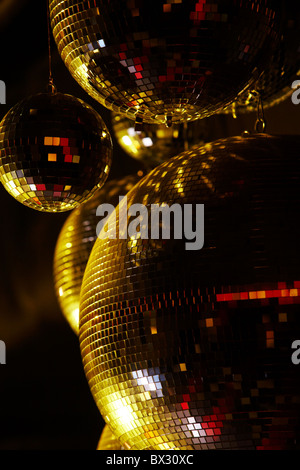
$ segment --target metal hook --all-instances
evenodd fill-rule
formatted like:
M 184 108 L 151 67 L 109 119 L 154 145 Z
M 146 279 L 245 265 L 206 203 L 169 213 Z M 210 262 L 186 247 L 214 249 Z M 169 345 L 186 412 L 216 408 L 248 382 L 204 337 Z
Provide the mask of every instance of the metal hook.
M 172 116 L 168 115 L 166 118 L 166 127 L 171 128 L 172 126 Z
M 259 93 L 258 103 L 257 110 L 257 119 L 255 125 L 255 131 L 258 133 L 264 133 L 266 129 L 266 122 L 264 114 L 263 102 L 262 100 L 261 93 Z

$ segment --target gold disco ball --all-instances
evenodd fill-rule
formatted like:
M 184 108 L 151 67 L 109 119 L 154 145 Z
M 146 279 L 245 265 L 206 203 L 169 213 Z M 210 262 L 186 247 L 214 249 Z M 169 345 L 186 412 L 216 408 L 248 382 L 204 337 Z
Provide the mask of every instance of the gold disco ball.
M 281 31 L 280 40 L 278 46 L 274 52 L 268 65 L 254 87 L 247 90 L 230 106 L 222 112 L 235 114 L 243 112 L 251 112 L 257 110 L 258 102 L 260 96 L 266 109 L 279 104 L 291 96 L 293 92 L 292 83 L 300 76 L 300 11 L 298 2 L 290 2 L 282 1 Z
M 103 418 L 122 445 L 128 445 L 134 450 L 277 449 L 299 449 L 300 409 L 300 378 L 291 359 L 293 341 L 300 337 L 300 252 L 298 248 L 300 236 L 299 214 L 300 200 L 300 137 L 259 134 L 220 140 L 185 152 L 156 168 L 139 182 L 127 195 L 128 211 L 135 204 L 144 205 L 148 214 L 140 220 L 135 233 L 129 230 L 138 221 L 124 217 L 126 206 L 122 202 L 117 211 L 116 230 L 121 236 L 97 239 L 87 265 L 81 289 L 79 339 L 84 368 L 90 389 Z M 175 211 L 170 232 L 155 238 L 156 223 L 151 225 L 153 204 Z M 204 204 L 204 245 L 201 250 L 202 223 L 196 204 Z M 113 217 L 108 223 L 110 237 L 114 230 Z M 180 226 L 185 237 L 174 236 Z M 162 222 L 162 229 L 167 227 L 167 211 Z
M 97 450 L 108 451 L 118 451 L 125 450 L 124 448 L 119 441 L 113 434 L 107 424 L 106 424 L 103 430 L 97 447 Z
M 78 334 L 79 322 L 79 301 L 81 285 L 83 276 L 88 259 L 93 246 L 97 238 L 96 229 L 97 225 L 100 221 L 100 217 L 96 215 L 97 208 L 100 204 L 109 203 L 117 207 L 119 200 L 119 196 L 126 195 L 129 190 L 137 183 L 140 178 L 138 175 L 131 175 L 119 180 L 112 180 L 106 183 L 104 187 L 96 192 L 93 198 L 72 211 L 64 223 L 59 235 L 56 245 L 54 255 L 53 272 L 55 291 L 62 312 L 67 321 L 75 333 Z
M 112 160 L 112 141 L 108 130 L 104 122 L 94 109 L 81 100 L 69 95 L 54 92 L 36 94 L 25 99 L 18 103 L 5 115 L 0 124 L 0 180 L 4 187 L 16 200 L 33 209 L 46 212 L 61 212 L 71 210 L 75 208 L 92 197 L 96 190 L 104 185 L 110 171 Z
M 129 2 L 96 0 L 92 2 L 63 0 L 49 0 L 51 24 L 55 41 L 62 59 L 72 76 L 89 95 L 111 110 L 148 123 L 173 123 L 202 118 L 212 115 L 234 100 L 237 94 L 256 79 L 259 73 L 263 71 L 266 62 L 277 40 L 277 23 L 281 13 L 277 0 L 263 0 L 232 2 L 216 0 L 211 5 L 197 0 L 140 1 Z
M 169 128 L 163 124 L 143 124 L 142 130 L 135 130 L 134 122 L 125 115 L 120 115 L 112 112 L 112 129 L 116 139 L 121 148 L 131 157 L 142 162 L 144 166 L 151 169 L 155 167 L 196 144 L 201 145 L 205 143 L 207 132 L 207 120 L 197 120 L 192 122 L 175 125 Z

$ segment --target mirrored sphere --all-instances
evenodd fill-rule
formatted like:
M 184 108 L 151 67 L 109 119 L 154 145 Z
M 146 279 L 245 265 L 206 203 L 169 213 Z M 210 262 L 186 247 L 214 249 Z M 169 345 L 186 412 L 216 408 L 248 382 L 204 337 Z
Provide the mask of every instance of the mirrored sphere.
M 222 0 L 216 0 L 212 3 L 195 0 L 169 0 L 164 3 L 159 0 L 106 1 L 100 0 L 89 1 L 49 0 L 51 22 L 54 38 L 61 56 L 71 75 L 87 93 L 106 107 L 118 113 L 126 114 L 133 120 L 138 119 L 150 123 L 178 122 L 202 118 L 213 114 L 234 100 L 236 96 L 262 72 L 277 40 L 277 25 L 281 11 L 276 0 L 263 0 L 231 2 Z
M 182 450 L 229 449 L 299 449 L 300 379 L 292 359 L 292 344 L 300 335 L 300 252 L 298 248 L 300 233 L 299 217 L 300 197 L 300 136 L 285 136 L 253 135 L 220 140 L 185 152 L 154 169 L 128 193 L 128 207 L 141 203 L 147 208 L 149 239 L 137 231 L 135 236 L 97 239 L 90 256 L 83 280 L 81 293 L 79 338 L 85 373 L 93 396 L 106 423 L 124 446 L 128 445 L 133 449 Z M 152 238 L 152 204 L 169 205 L 178 204 L 181 223 L 188 204 L 193 206 L 193 218 L 184 223 L 185 237 Z M 201 238 L 201 224 L 196 216 L 196 204 L 204 204 L 204 246 L 186 247 Z M 123 232 L 131 219 L 124 217 L 124 205 L 117 210 L 116 233 Z M 140 226 L 148 225 L 146 216 Z
M 72 210 L 92 197 L 97 190 L 103 186 L 109 174 L 112 162 L 112 141 L 108 130 L 103 120 L 93 108 L 78 98 L 66 94 L 49 92 L 36 94 L 25 99 L 14 106 L 4 117 L 0 124 L 0 181 L 11 196 L 24 205 L 39 211 L 50 212 L 60 212 Z

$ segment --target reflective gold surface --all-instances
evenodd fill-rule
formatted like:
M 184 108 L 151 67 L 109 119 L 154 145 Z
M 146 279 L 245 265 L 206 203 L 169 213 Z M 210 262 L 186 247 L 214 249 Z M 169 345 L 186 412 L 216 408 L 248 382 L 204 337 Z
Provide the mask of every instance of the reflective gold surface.
M 247 91 L 240 96 L 233 105 L 226 109 L 227 113 L 236 113 L 256 111 L 259 94 L 261 96 L 264 107 L 268 108 L 279 104 L 292 95 L 293 91 L 291 87 L 294 80 L 299 79 L 300 69 L 300 19 L 299 4 L 296 2 L 290 2 L 282 1 L 281 31 L 280 40 L 278 45 L 272 55 L 271 60 L 254 88 Z
M 60 93 L 41 93 L 28 97 L 17 104 L 5 115 L 0 124 L 0 181 L 11 196 L 21 203 L 33 209 L 48 212 L 59 212 L 71 210 L 91 198 L 98 188 L 102 187 L 106 180 L 110 171 L 112 160 L 112 143 L 109 132 L 103 120 L 91 106 L 72 96 Z
M 56 295 L 62 312 L 68 322 L 75 333 L 78 334 L 79 322 L 79 299 L 82 280 L 87 261 L 95 241 L 97 237 L 96 232 L 96 227 L 101 218 L 95 215 L 97 208 L 100 204 L 109 203 L 117 206 L 119 201 L 118 197 L 126 194 L 140 178 L 138 175 L 130 175 L 118 180 L 112 180 L 106 183 L 104 187 L 96 192 L 94 196 L 87 202 L 70 213 L 61 230 L 56 246 L 54 256 L 54 282 Z
M 142 161 L 146 168 L 151 169 L 194 145 L 200 145 L 204 144 L 206 140 L 207 120 L 204 119 L 182 124 L 175 125 L 169 128 L 163 124 L 143 124 L 141 131 L 134 128 L 134 122 L 125 115 L 119 115 L 112 112 L 112 129 L 118 143 L 123 150 L 134 159 Z
M 122 446 L 118 439 L 114 436 L 109 427 L 106 425 L 103 430 L 97 447 L 97 450 L 110 451 L 116 451 L 125 450 Z
M 80 345 L 83 362 L 90 389 L 103 417 L 122 444 L 133 449 L 181 450 L 230 449 L 299 449 L 300 395 L 300 378 L 291 360 L 291 344 L 300 334 L 300 253 L 298 247 L 300 235 L 299 217 L 300 197 L 300 137 L 256 135 L 221 140 L 184 153 L 157 167 L 128 193 L 128 205 L 143 203 L 149 208 L 154 203 L 205 204 L 205 244 L 200 251 L 186 251 L 185 240 L 156 240 L 136 238 L 97 240 L 90 255 L 82 285 L 80 304 Z
M 211 2 L 199 0 L 168 0 L 164 3 L 158 0 L 107 1 L 99 0 L 73 2 L 69 0 L 49 0 L 51 24 L 55 41 L 62 59 L 73 77 L 87 93 L 109 109 L 121 114 L 126 114 L 133 120 L 137 118 L 149 123 L 179 122 L 206 117 L 220 110 L 234 100 L 237 94 L 253 81 L 263 69 L 277 39 L 277 25 L 281 12 L 278 2 L 271 0 L 260 0 L 233 2 L 218 0 Z

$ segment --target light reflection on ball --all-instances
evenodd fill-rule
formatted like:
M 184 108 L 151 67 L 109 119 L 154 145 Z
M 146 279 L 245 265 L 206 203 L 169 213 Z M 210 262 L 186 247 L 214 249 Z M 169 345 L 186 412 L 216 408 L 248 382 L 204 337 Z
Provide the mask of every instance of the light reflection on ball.
M 180 450 L 231 449 L 299 449 L 300 404 L 299 399 L 300 380 L 291 361 L 291 342 L 300 336 L 300 276 L 299 227 L 300 137 L 258 135 L 221 140 L 184 153 L 157 167 L 128 193 L 128 205 L 141 202 L 150 210 L 150 204 L 187 204 L 203 203 L 205 207 L 205 243 L 201 251 L 186 251 L 185 240 L 160 240 L 142 239 L 138 236 L 125 239 L 97 240 L 91 253 L 82 284 L 80 307 L 80 345 L 84 368 L 92 394 L 103 417 L 121 443 L 134 449 Z

